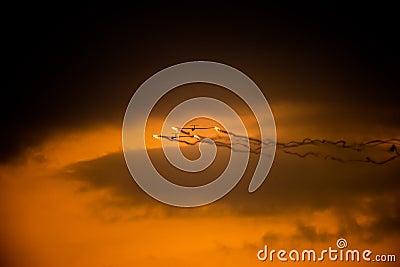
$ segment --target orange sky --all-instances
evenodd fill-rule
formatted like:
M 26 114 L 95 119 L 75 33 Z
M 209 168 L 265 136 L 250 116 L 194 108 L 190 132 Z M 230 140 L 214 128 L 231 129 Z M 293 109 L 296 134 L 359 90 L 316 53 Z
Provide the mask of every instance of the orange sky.
M 259 156 L 252 154 L 246 171 L 238 185 L 220 200 L 199 208 L 176 208 L 158 202 L 141 190 L 132 178 L 125 163 L 122 148 L 122 123 L 129 100 L 140 85 L 158 71 L 179 63 L 200 60 L 220 62 L 240 70 L 255 82 L 267 99 L 274 116 L 278 142 L 300 141 L 306 138 L 346 140 L 348 145 L 378 139 L 400 138 L 398 13 L 397 9 L 377 4 L 349 5 L 343 6 L 329 2 L 280 6 L 195 3 L 191 5 L 151 3 L 148 7 L 134 3 L 133 7 L 102 5 L 53 5 L 50 13 L 48 4 L 9 2 L 2 15 L 3 65 L 7 67 L 2 84 L 0 151 L 0 266 L 14 267 L 165 266 L 283 266 L 291 263 L 259 262 L 255 254 L 266 244 L 275 249 L 323 249 L 335 245 L 337 239 L 344 236 L 352 249 L 370 249 L 376 253 L 395 254 L 400 261 L 400 157 L 381 165 L 365 161 L 367 156 L 380 160 L 396 154 L 390 145 L 380 145 L 361 152 L 323 145 L 303 146 L 294 151 L 300 153 L 313 151 L 317 155 L 304 157 L 279 149 L 267 178 L 258 190 L 249 195 L 248 187 Z M 192 179 L 168 166 L 160 148 L 160 141 L 151 136 L 158 133 L 167 113 L 179 103 L 193 97 L 213 97 L 225 102 L 239 113 L 252 137 L 259 137 L 257 126 L 249 110 L 238 97 L 218 86 L 198 83 L 179 87 L 165 95 L 156 106 L 147 125 L 131 125 L 136 132 L 146 130 L 146 141 L 152 161 L 171 181 L 184 184 L 204 183 L 214 178 L 224 169 L 230 150 L 218 146 L 218 156 L 211 167 Z M 198 146 L 182 146 L 183 153 L 192 159 L 199 155 Z M 326 262 L 311 264 L 317 266 L 345 266 L 354 264 Z M 395 266 L 395 263 L 369 263 L 373 266 Z M 339 161 L 357 156 L 363 162 Z M 133 141 L 133 149 L 141 149 L 144 145 Z M 299 266 L 311 266 L 307 263 L 295 263 Z M 222 124 L 230 125 L 230 117 Z
M 261 189 L 252 195 L 247 195 L 245 182 L 237 190 L 218 202 L 201 208 L 187 209 L 170 207 L 153 200 L 140 190 L 124 170 L 109 170 L 107 179 L 123 179 L 133 188 L 134 196 L 119 194 L 119 189 L 108 185 L 101 186 L 94 181 L 97 171 L 102 171 L 101 167 L 90 171 L 90 163 L 102 159 L 121 152 L 120 129 L 111 127 L 103 127 L 86 131 L 74 132 L 56 136 L 29 152 L 26 162 L 1 166 L 1 193 L 2 199 L 0 209 L 3 220 L 1 234 L 3 242 L 2 257 L 9 266 L 129 266 L 134 265 L 161 266 L 259 266 L 263 264 L 280 266 L 277 262 L 259 263 L 256 258 L 256 252 L 263 247 L 265 242 L 274 248 L 292 249 L 311 248 L 317 249 L 334 245 L 343 225 L 340 202 L 326 207 L 315 207 L 301 203 L 293 210 L 275 196 L 262 195 L 269 192 Z M 351 203 L 350 217 L 362 227 L 366 226 L 366 231 L 356 232 L 346 231 L 346 237 L 352 248 L 364 248 L 387 253 L 398 253 L 399 233 L 386 235 L 384 229 L 371 241 L 366 237 L 369 233 L 368 226 L 377 219 L 373 214 L 365 214 L 363 210 L 369 202 L 386 203 L 398 199 L 389 189 L 385 197 L 365 196 Z M 303 159 L 293 159 L 278 153 L 273 170 L 262 188 L 274 190 L 284 190 L 280 187 L 272 188 L 284 174 L 287 180 L 302 179 L 303 175 L 291 176 L 280 171 L 280 162 L 295 168 Z M 338 163 L 329 163 L 319 160 L 312 160 L 322 168 L 344 168 Z M 390 175 L 391 170 L 399 164 L 397 162 L 379 169 L 378 173 Z M 324 197 L 317 194 L 310 196 L 311 201 L 321 201 Z M 77 166 L 86 163 L 89 167 L 88 173 Z M 357 166 L 350 166 L 354 175 L 358 175 Z M 235 197 L 239 194 L 246 194 L 238 203 Z M 311 232 L 315 231 L 315 236 L 306 236 Z M 317 177 L 321 179 L 331 179 L 328 177 Z M 341 197 L 340 189 L 336 196 Z M 283 197 L 287 192 L 281 191 Z

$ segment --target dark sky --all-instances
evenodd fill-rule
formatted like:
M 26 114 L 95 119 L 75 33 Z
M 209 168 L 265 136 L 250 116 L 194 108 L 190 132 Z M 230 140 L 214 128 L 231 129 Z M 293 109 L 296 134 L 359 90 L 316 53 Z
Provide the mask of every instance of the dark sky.
M 377 121 L 387 120 L 388 124 L 394 125 L 399 123 L 398 90 L 399 57 L 398 20 L 395 8 L 388 5 L 362 5 L 354 6 L 329 4 L 266 6 L 202 3 L 195 5 L 160 5 L 154 4 L 147 6 L 135 6 L 83 5 L 79 6 L 23 4 L 4 7 L 2 16 L 3 74 L 1 111 L 2 115 L 1 148 L 0 160 L 5 162 L 13 159 L 27 148 L 40 144 L 47 136 L 57 132 L 106 124 L 120 125 L 127 104 L 134 91 L 144 80 L 163 68 L 181 62 L 192 60 L 211 60 L 221 62 L 243 70 L 261 86 L 270 88 L 267 97 L 272 104 L 287 101 L 334 104 L 341 107 L 355 119 L 360 119 L 367 111 Z M 379 109 L 383 111 L 382 116 L 373 116 Z
M 375 253 L 398 253 L 400 212 L 399 157 L 381 165 L 366 160 L 366 155 L 378 161 L 394 156 L 394 143 L 369 147 L 361 152 L 334 145 L 301 146 L 290 151 L 301 153 L 311 151 L 323 155 L 302 157 L 287 153 L 278 145 L 271 171 L 262 186 L 250 195 L 247 189 L 259 157 L 252 157 L 241 182 L 227 195 L 211 205 L 193 209 L 170 207 L 153 199 L 140 189 L 129 174 L 122 151 L 121 136 L 124 112 L 135 90 L 147 79 L 164 68 L 186 61 L 209 60 L 227 64 L 247 74 L 264 93 L 274 115 L 278 142 L 283 144 L 308 137 L 315 139 L 342 140 L 359 144 L 374 139 L 400 138 L 398 9 L 388 4 L 337 4 L 332 2 L 320 4 L 247 5 L 206 3 L 201 1 L 194 4 L 159 4 L 123 6 L 116 4 L 3 4 L 1 9 L 2 77 L 0 155 L 0 266 L 260 266 L 255 253 L 266 244 L 275 249 L 334 247 L 338 237 L 347 238 L 351 249 L 371 249 Z M 174 182 L 193 185 L 204 180 L 189 180 L 189 176 L 172 172 L 162 157 L 158 139 L 152 138 L 153 128 L 149 127 L 149 136 L 156 145 L 149 147 L 153 162 Z M 179 88 L 192 94 L 179 94 L 179 89 L 173 91 L 159 102 L 159 111 L 193 95 L 206 94 L 202 84 Z M 223 150 L 204 179 L 214 179 L 225 166 L 228 150 Z M 155 107 L 154 124 L 164 121 Z M 222 98 L 222 92 L 207 86 L 208 90 Z M 359 160 L 339 162 L 354 157 Z

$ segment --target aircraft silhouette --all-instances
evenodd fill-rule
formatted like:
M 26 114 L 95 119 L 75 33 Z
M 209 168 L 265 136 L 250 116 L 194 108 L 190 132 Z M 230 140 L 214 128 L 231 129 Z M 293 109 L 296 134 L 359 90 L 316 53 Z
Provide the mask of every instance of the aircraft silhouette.
M 191 127 L 186 127 L 180 128 L 181 130 L 184 129 L 190 130 L 192 131 L 204 129 L 214 129 L 214 127 L 197 127 L 195 126 L 199 126 L 194 124 L 190 126 L 193 126 Z

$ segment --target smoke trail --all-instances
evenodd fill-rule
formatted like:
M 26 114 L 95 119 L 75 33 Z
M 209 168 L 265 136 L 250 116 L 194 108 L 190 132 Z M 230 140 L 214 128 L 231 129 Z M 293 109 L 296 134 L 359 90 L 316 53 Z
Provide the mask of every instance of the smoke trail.
M 189 145 L 196 145 L 202 141 L 206 143 L 214 143 L 216 146 L 228 148 L 235 152 L 245 152 L 255 154 L 260 154 L 262 146 L 269 145 L 276 145 L 277 151 L 281 151 L 286 154 L 301 158 L 314 157 L 337 161 L 341 163 L 348 163 L 352 162 L 369 163 L 382 165 L 394 160 L 400 156 L 398 148 L 400 145 L 400 139 L 393 138 L 386 140 L 377 139 L 359 143 L 350 143 L 345 140 L 331 141 L 333 140 L 306 138 L 300 141 L 291 141 L 286 143 L 280 142 L 275 143 L 269 140 L 264 141 L 260 139 L 249 137 L 226 131 L 217 127 L 207 127 L 208 130 L 213 128 L 217 131 L 217 135 L 212 136 L 192 135 L 187 131 L 179 129 L 178 136 L 153 136 L 156 138 L 164 138 L 170 141 L 180 142 Z M 313 151 L 309 148 L 314 148 L 318 149 L 325 148 L 331 148 L 348 150 L 357 153 L 356 158 L 352 158 L 348 159 L 342 156 L 337 156 L 319 151 Z M 372 152 L 376 157 L 377 152 L 384 152 L 384 158 L 379 160 L 370 155 L 362 156 L 361 153 L 372 149 L 376 149 Z M 305 149 L 310 150 L 304 152 L 296 151 L 296 149 Z M 188 141 L 183 139 L 188 139 L 194 141 Z M 197 130 L 203 129 L 199 127 Z
M 191 142 L 184 140 L 180 139 L 183 137 L 175 136 L 171 136 L 157 135 L 153 135 L 154 138 L 159 139 L 166 139 L 170 141 L 172 141 L 184 143 L 188 145 L 195 145 L 199 143 L 201 141 L 197 139 L 195 139 L 197 141 Z M 192 137 L 194 138 L 194 136 L 184 136 L 187 137 Z
M 223 147 L 227 148 L 235 152 L 247 153 L 245 152 L 247 152 L 255 154 L 260 154 L 260 153 L 254 150 L 250 149 L 239 149 L 234 147 L 231 143 L 227 142 L 222 142 L 209 137 L 200 136 L 196 136 L 199 138 L 195 140 L 197 141 L 191 142 L 184 140 L 180 139 L 183 138 L 194 138 L 196 137 L 192 135 L 184 136 L 169 136 L 157 135 L 153 135 L 154 138 L 161 139 L 166 139 L 170 141 L 178 142 L 193 146 L 198 144 L 198 143 L 202 142 L 210 144 L 214 143 L 216 146 Z M 244 144 L 239 143 L 235 145 L 243 146 L 247 148 L 249 147 Z
M 297 147 L 305 145 L 328 144 L 337 146 L 342 148 L 346 148 L 358 151 L 361 151 L 368 147 L 378 146 L 383 144 L 400 145 L 400 139 L 378 140 L 373 140 L 363 143 L 355 143 L 350 145 L 349 146 L 345 140 L 333 141 L 331 141 L 323 139 L 314 139 L 306 138 L 302 141 L 292 141 L 285 144 L 286 143 L 279 143 L 278 141 L 277 146 L 284 148 L 288 148 Z

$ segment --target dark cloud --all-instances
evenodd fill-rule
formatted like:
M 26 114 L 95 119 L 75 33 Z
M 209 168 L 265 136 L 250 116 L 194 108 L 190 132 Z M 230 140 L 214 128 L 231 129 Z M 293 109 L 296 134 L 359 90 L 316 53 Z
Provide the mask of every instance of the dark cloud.
M 67 179 L 74 179 L 84 182 L 80 188 L 79 191 L 83 193 L 90 190 L 109 189 L 115 197 L 115 202 L 111 205 L 120 205 L 124 206 L 131 205 L 156 204 L 155 200 L 153 204 L 153 199 L 147 196 L 137 185 L 132 178 L 128 170 L 122 153 L 115 153 L 95 160 L 80 162 L 66 168 L 62 174 Z
M 248 194 L 247 189 L 252 172 L 256 162 L 252 157 L 244 176 L 238 186 L 222 200 L 221 204 L 232 202 L 236 211 L 255 213 L 268 213 L 279 210 L 283 206 L 289 206 L 295 210 L 298 206 L 307 206 L 322 210 L 337 205 L 344 207 L 358 202 L 360 197 L 396 193 L 400 186 L 398 164 L 396 160 L 390 162 L 383 166 L 355 162 L 346 164 L 334 161 L 316 158 L 300 158 L 288 156 L 278 151 L 271 172 L 261 188 L 255 194 Z M 65 177 L 69 179 L 77 179 L 85 182 L 89 189 L 109 188 L 115 190 L 116 194 L 124 197 L 128 200 L 147 194 L 140 190 L 131 177 L 128 170 L 122 153 L 115 153 L 93 160 L 75 163 L 64 170 Z M 159 149 L 153 149 L 151 153 L 154 163 L 159 167 L 166 168 Z M 187 180 L 184 172 L 177 172 L 175 179 Z M 216 174 L 221 173 L 220 165 L 225 166 L 225 164 L 213 164 Z M 226 160 L 217 158 L 219 162 Z M 173 173 L 173 167 L 168 171 Z M 200 174 L 196 179 L 202 179 Z
M 400 208 L 399 204 L 398 190 L 397 190 L 391 194 L 389 192 L 374 196 L 371 196 L 368 200 L 363 202 L 351 209 L 337 209 L 337 215 L 341 222 L 340 229 L 337 235 L 344 236 L 356 236 L 366 243 L 373 242 L 371 243 L 381 242 L 385 238 L 400 234 L 399 224 L 400 220 Z M 370 219 L 368 221 L 364 222 L 357 220 L 360 214 Z
M 302 238 L 311 241 L 323 241 L 340 236 L 356 236 L 366 241 L 374 242 L 399 232 L 398 225 L 400 216 L 399 195 L 400 189 L 398 161 L 394 161 L 383 165 L 370 165 L 363 163 L 350 163 L 346 164 L 317 158 L 294 158 L 278 152 L 277 156 L 269 176 L 260 189 L 253 194 L 249 194 L 247 190 L 255 160 L 250 160 L 250 166 L 239 184 L 225 197 L 209 206 L 206 211 L 209 216 L 219 216 L 222 209 L 241 216 L 267 216 L 283 215 L 293 219 L 298 231 L 296 238 Z M 155 201 L 140 189 L 130 176 L 121 153 L 115 153 L 94 160 L 76 163 L 65 169 L 63 177 L 81 181 L 83 190 L 109 189 L 112 194 L 113 203 L 104 201 L 104 205 L 122 208 L 149 207 L 159 207 L 168 215 L 172 216 L 201 214 L 201 210 L 174 208 Z M 340 223 L 338 232 L 334 234 L 325 232 L 318 232 L 310 222 L 303 222 L 304 214 L 328 209 L 333 211 Z M 357 217 L 361 214 L 371 218 L 371 222 L 367 224 L 358 224 Z M 174 178 L 182 181 L 189 178 L 181 175 Z M 269 238 L 273 238 L 273 233 L 267 233 Z M 152 153 L 161 153 L 155 149 Z M 155 161 L 156 165 L 160 163 Z
M 18 155 L 27 148 L 38 144 L 54 133 L 95 126 L 99 124 L 121 124 L 125 108 L 134 90 L 147 78 L 164 67 L 188 60 L 213 60 L 228 64 L 243 70 L 263 88 L 272 105 L 281 101 L 302 101 L 306 103 L 332 103 L 358 120 L 369 121 L 362 114 L 376 114 L 377 121 L 381 118 L 380 107 L 390 111 L 390 123 L 398 122 L 398 56 L 397 23 L 394 9 L 372 6 L 343 7 L 330 5 L 296 6 L 257 6 L 213 5 L 177 7 L 152 5 L 148 6 L 114 7 L 97 5 L 76 7 L 54 6 L 50 13 L 42 6 L 35 4 L 24 8 L 18 6 L 5 6 L 6 13 L 2 18 L 3 46 L 3 67 L 7 69 L 2 82 L 3 93 L 1 109 L 3 130 L 0 135 L 1 149 L 0 160 L 4 162 Z
M 340 208 L 335 210 L 335 215 L 339 220 L 338 231 L 333 233 L 326 230 L 318 230 L 317 226 L 313 225 L 311 221 L 305 222 L 297 222 L 296 229 L 297 233 L 292 236 L 292 240 L 296 240 L 300 244 L 305 240 L 315 243 L 333 241 L 339 238 L 344 237 L 350 241 L 353 237 L 359 239 L 365 243 L 376 243 L 383 242 L 384 238 L 389 238 L 400 234 L 399 224 L 400 222 L 400 207 L 397 205 L 393 205 L 392 201 L 388 201 L 377 196 L 372 203 L 365 205 L 365 203 L 353 206 L 347 209 L 352 211 L 347 213 L 345 209 Z M 361 211 L 363 216 L 366 216 L 372 221 L 359 223 L 358 219 Z M 389 207 L 396 209 L 390 211 L 386 208 L 382 212 L 382 207 Z M 376 209 L 379 205 L 380 209 Z M 345 210 L 345 214 L 341 213 Z M 267 233 L 265 237 L 269 237 Z
M 297 225 L 297 232 L 298 233 L 293 236 L 293 240 L 299 240 L 301 243 L 301 240 L 306 240 L 314 243 L 325 242 L 336 239 L 334 238 L 338 236 L 334 234 L 331 234 L 325 231 L 321 232 L 317 231 L 317 229 L 315 226 L 309 225 L 302 223 L 299 222 Z

